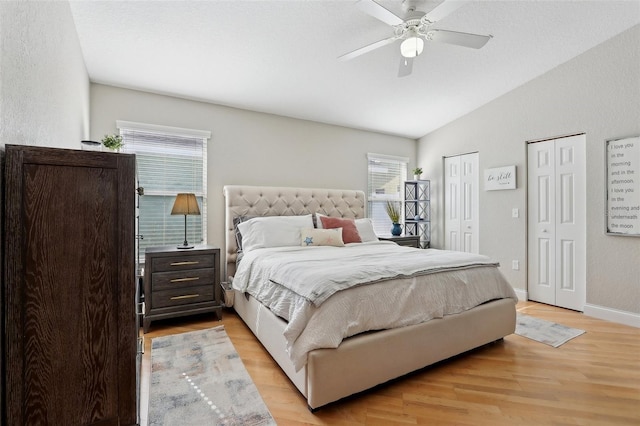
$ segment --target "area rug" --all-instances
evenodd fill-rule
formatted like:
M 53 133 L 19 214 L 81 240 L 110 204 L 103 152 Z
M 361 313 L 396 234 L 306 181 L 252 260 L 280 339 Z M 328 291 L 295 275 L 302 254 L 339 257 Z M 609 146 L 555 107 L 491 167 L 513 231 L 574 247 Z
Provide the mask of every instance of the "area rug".
M 233 425 L 253 426 L 272 425 L 276 424 L 268 410 L 225 331 L 224 325 L 209 329 L 156 338 L 152 339 L 148 424 L 172 426 Z
M 552 346 L 557 348 L 568 341 L 584 333 L 584 330 L 577 329 L 526 315 L 517 313 L 517 320 L 515 333 L 521 336 Z

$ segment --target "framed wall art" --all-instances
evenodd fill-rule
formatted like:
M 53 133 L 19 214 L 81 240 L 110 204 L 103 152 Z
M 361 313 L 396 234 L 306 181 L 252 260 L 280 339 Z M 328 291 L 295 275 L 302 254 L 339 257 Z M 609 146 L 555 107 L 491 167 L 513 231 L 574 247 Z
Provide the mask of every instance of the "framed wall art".
M 487 169 L 484 172 L 484 187 L 485 191 L 496 190 L 516 189 L 516 167 L 514 164 L 513 166 L 509 166 Z
M 606 234 L 611 235 L 640 236 L 640 135 L 626 138 L 607 140 L 605 144 L 606 166 Z

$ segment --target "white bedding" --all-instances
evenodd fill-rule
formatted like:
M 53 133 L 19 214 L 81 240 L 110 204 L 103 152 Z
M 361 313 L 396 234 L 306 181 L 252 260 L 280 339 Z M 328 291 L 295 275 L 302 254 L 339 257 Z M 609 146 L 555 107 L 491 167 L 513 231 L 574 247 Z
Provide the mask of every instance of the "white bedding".
M 363 332 L 411 325 L 467 310 L 491 300 L 502 298 L 517 299 L 513 290 L 493 263 L 487 257 L 435 250 L 408 249 L 389 242 L 374 242 L 362 244 L 350 244 L 344 247 L 284 247 L 259 249 L 246 253 L 235 274 L 232 286 L 237 290 L 249 293 L 279 316 L 288 321 L 285 333 L 289 355 L 298 371 L 306 362 L 307 353 L 313 349 L 338 347 L 344 338 Z M 354 273 L 358 285 L 348 290 L 340 290 L 316 305 L 308 298 L 272 281 L 274 276 L 281 280 L 283 276 L 282 258 L 296 257 L 296 252 L 303 269 L 308 269 L 309 254 L 320 257 L 321 270 L 356 270 L 357 259 L 362 259 L 364 252 L 370 261 L 359 261 L 371 269 L 371 259 L 381 255 L 389 261 L 385 264 L 406 264 L 405 258 L 425 257 L 433 273 L 421 274 L 412 273 L 408 278 L 395 278 L 403 274 L 393 270 L 388 271 L 389 279 L 376 275 L 374 283 L 364 285 L 358 277 L 368 273 L 368 269 Z M 441 256 L 449 263 L 449 269 L 434 273 L 432 259 Z M 301 286 L 310 274 L 295 286 Z M 468 263 L 462 261 L 461 256 L 467 257 Z M 298 274 L 287 270 L 287 274 Z M 414 271 L 416 266 L 408 265 Z

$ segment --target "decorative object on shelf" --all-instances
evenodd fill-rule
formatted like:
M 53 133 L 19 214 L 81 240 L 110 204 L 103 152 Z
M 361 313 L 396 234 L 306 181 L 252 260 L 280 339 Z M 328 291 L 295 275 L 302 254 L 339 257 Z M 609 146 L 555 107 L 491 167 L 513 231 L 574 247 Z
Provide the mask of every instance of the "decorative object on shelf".
M 119 152 L 119 151 L 124 145 L 121 137 L 122 136 L 113 134 L 114 135 L 105 135 L 103 139 L 102 140 L 102 144 L 107 148 L 113 151 Z
M 400 218 L 400 213 L 395 203 L 391 202 L 392 201 L 387 201 L 386 206 L 386 211 L 393 225 L 391 231 L 391 235 L 398 236 L 402 233 L 402 229 L 399 222 Z
M 416 180 L 420 180 L 421 176 L 421 175 L 423 172 L 422 168 L 418 167 L 416 168 L 414 168 L 413 171 L 414 179 Z
M 82 146 L 82 150 L 97 151 L 101 151 L 101 142 L 88 140 L 82 140 L 81 142 Z
M 179 193 L 176 197 L 171 213 L 171 215 L 184 215 L 184 225 L 185 233 L 183 245 L 178 245 L 177 248 L 182 249 L 190 249 L 194 247 L 187 242 L 187 215 L 200 215 L 200 211 L 195 194 L 191 193 Z

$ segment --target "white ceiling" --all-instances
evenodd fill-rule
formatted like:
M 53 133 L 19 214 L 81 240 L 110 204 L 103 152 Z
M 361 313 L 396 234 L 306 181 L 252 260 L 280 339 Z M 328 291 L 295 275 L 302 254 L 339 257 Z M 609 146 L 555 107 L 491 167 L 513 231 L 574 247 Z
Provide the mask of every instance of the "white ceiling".
M 206 1 L 69 1 L 90 78 L 93 82 L 171 95 L 252 110 L 414 138 L 418 138 L 475 109 L 640 22 L 640 2 L 636 0 L 563 0 L 547 1 L 525 0 L 472 0 L 435 24 L 434 28 L 494 35 L 487 45 L 478 50 L 428 41 L 422 54 L 414 60 L 413 75 L 397 78 L 400 60 L 399 41 L 346 62 L 336 60 L 339 55 L 393 35 L 391 27 L 364 13 L 350 0 L 276 0 L 232 1 L 210 0 Z M 382 5 L 403 18 L 402 2 L 397 0 L 377 0 Z M 428 11 L 436 7 L 441 0 L 422 0 L 421 10 Z

